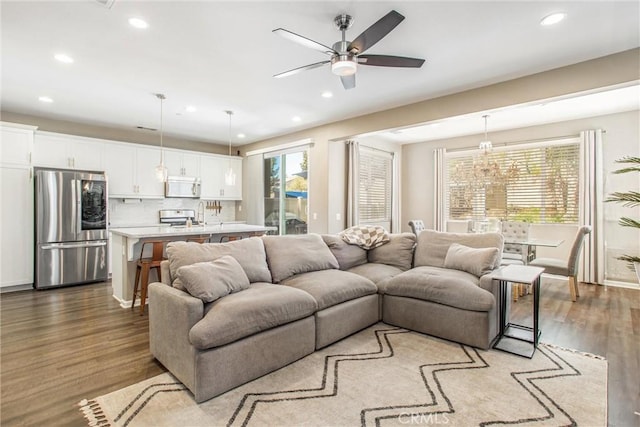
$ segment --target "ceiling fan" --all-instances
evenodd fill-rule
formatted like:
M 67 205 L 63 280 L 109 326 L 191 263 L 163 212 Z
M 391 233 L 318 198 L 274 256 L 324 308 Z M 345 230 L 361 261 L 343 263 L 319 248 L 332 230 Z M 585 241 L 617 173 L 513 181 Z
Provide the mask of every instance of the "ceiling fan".
M 342 35 L 342 40 L 335 43 L 330 47 L 282 28 L 275 29 L 274 32 L 292 41 L 328 55 L 330 59 L 289 70 L 275 75 L 272 77 L 279 78 L 296 74 L 303 71 L 317 68 L 330 63 L 332 72 L 340 77 L 345 90 L 355 88 L 355 75 L 358 64 L 374 66 L 414 68 L 419 68 L 424 64 L 424 59 L 384 55 L 364 55 L 362 54 L 383 38 L 406 18 L 397 11 L 393 10 L 368 28 L 351 42 L 346 40 L 346 31 L 353 23 L 352 15 L 343 14 L 334 17 L 334 22 Z

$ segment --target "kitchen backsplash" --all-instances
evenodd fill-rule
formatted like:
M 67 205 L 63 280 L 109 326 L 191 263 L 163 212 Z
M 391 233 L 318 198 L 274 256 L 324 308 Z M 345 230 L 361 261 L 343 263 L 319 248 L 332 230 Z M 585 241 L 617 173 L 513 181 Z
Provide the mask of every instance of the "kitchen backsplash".
M 111 198 L 109 201 L 109 217 L 110 227 L 126 227 L 153 226 L 159 224 L 159 210 L 164 209 L 193 209 L 197 211 L 200 200 L 194 199 L 133 199 Z M 235 221 L 236 217 L 236 201 L 218 201 L 222 208 L 218 215 L 214 210 L 205 209 L 205 223 L 211 223 L 228 222 Z M 213 203 L 210 201 L 202 201 L 206 209 L 207 203 Z

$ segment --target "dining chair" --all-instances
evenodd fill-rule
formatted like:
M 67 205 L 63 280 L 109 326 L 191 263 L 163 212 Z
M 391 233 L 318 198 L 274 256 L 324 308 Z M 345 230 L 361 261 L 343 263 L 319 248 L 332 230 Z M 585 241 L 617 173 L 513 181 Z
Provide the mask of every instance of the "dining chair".
M 591 226 L 581 226 L 578 230 L 570 252 L 568 260 L 552 258 L 538 258 L 529 263 L 530 266 L 542 267 L 546 269 L 543 273 L 563 276 L 567 276 L 569 280 L 569 289 L 573 303 L 579 296 L 579 292 L 577 279 L 577 275 L 579 263 L 579 257 L 583 244 L 585 236 L 591 232 Z
M 412 232 L 417 236 L 421 231 L 425 230 L 425 226 L 423 221 L 421 220 L 410 220 L 408 224 L 411 228 Z
M 510 241 L 519 240 L 526 241 L 529 237 L 530 227 L 530 223 L 515 221 L 502 221 L 501 226 L 501 232 L 505 239 L 505 242 L 502 255 L 502 265 L 511 265 L 509 264 L 525 265 L 531 262 L 536 256 L 536 250 L 535 246 L 530 245 L 524 245 L 516 243 L 507 243 Z M 526 246 L 526 254 L 525 247 Z

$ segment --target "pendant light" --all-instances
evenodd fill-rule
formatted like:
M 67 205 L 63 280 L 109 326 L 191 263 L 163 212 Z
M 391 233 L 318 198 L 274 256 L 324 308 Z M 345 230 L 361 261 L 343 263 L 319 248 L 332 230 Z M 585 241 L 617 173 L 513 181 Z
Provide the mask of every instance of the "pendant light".
M 229 117 L 228 139 L 229 143 L 229 165 L 227 170 L 225 173 L 225 185 L 230 186 L 234 186 L 236 183 L 236 174 L 232 167 L 231 156 L 231 119 L 234 111 L 229 110 L 225 110 L 225 112 Z
M 488 138 L 487 127 L 487 120 L 489 116 L 490 115 L 485 115 L 483 116 L 484 120 L 484 140 L 480 142 L 479 147 L 479 148 L 485 156 L 486 155 L 492 150 L 492 145 L 491 140 L 490 142 Z
M 159 182 L 165 182 L 166 180 L 168 171 L 164 163 L 163 137 L 163 101 L 167 98 L 162 94 L 154 94 L 160 101 L 160 156 L 160 164 L 156 165 L 155 171 L 156 177 Z

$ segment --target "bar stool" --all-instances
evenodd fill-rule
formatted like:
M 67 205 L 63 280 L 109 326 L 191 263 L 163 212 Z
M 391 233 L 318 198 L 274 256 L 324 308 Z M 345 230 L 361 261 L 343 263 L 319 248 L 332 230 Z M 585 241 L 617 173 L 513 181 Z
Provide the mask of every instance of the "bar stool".
M 220 243 L 233 241 L 240 240 L 243 238 L 241 235 L 224 235 L 220 237 L 219 241 Z
M 209 242 L 209 238 L 207 237 L 190 237 L 186 239 L 186 242 L 193 242 L 203 244 L 203 243 L 207 243 Z
M 141 303 L 140 310 L 140 315 L 144 314 L 150 270 L 154 267 L 157 272 L 158 280 L 161 281 L 161 272 L 160 265 L 162 261 L 166 259 L 163 255 L 164 251 L 165 241 L 145 241 L 142 245 L 139 259 L 137 260 L 136 273 L 134 285 L 132 306 L 131 307 L 133 311 L 139 287 L 140 287 L 140 299 Z M 144 250 L 146 245 L 152 245 L 152 257 L 143 258 Z

